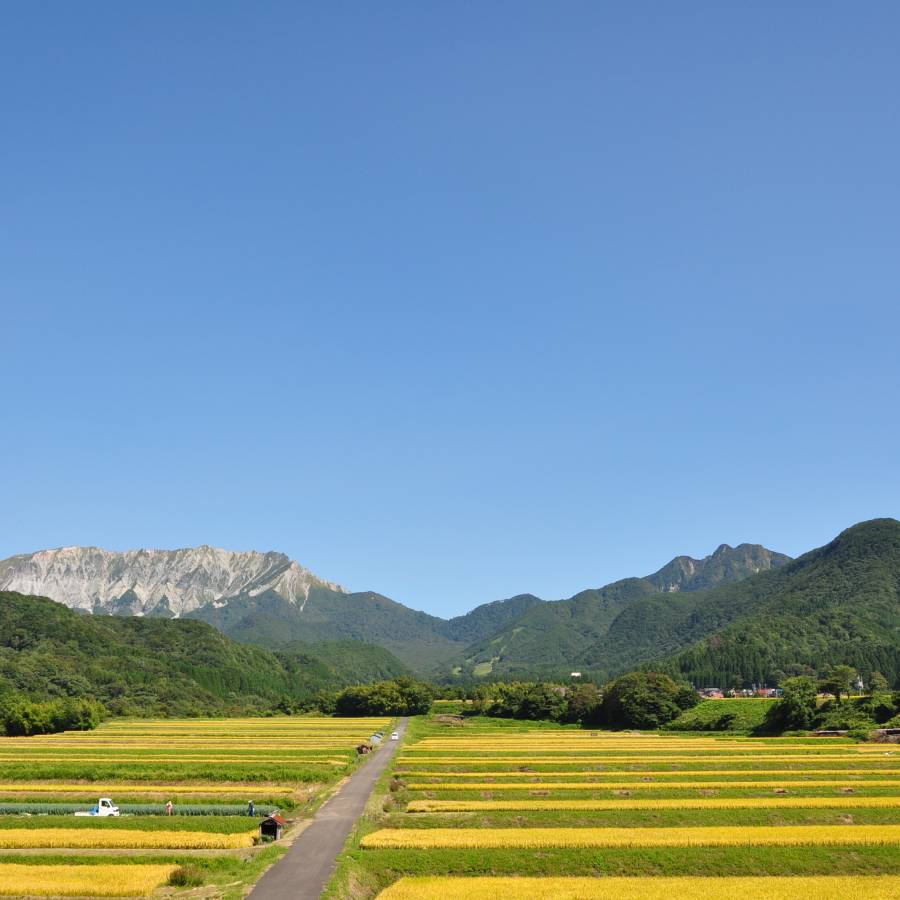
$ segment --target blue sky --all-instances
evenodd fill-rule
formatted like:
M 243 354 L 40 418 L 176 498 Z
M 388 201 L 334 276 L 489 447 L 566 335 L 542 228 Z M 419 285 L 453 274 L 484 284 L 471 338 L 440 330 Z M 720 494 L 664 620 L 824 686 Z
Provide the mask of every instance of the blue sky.
M 283 550 L 325 577 L 444 615 L 527 590 L 549 599 L 657 568 L 678 552 L 704 556 L 722 542 L 753 541 L 793 554 L 824 543 L 853 521 L 900 512 L 900 255 L 898 5 L 786 3 L 212 3 L 6 3 L 0 45 L 0 296 L 4 432 L 0 448 L 0 556 L 68 544 L 175 547 L 198 544 Z

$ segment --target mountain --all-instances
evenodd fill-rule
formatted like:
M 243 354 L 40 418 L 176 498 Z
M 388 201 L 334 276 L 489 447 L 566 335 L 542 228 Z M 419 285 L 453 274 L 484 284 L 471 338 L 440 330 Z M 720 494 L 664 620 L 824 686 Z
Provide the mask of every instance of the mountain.
M 198 619 L 239 640 L 273 648 L 295 641 L 361 641 L 385 647 L 416 669 L 436 666 L 463 650 L 469 643 L 508 624 L 539 599 L 527 596 L 486 604 L 449 621 L 411 609 L 375 592 L 352 593 L 319 577 L 281 553 L 236 552 L 203 546 L 176 550 L 137 550 L 113 552 L 94 547 L 69 547 L 15 556 L 0 562 L 0 590 L 48 596 L 76 610 L 101 615 Z
M 560 677 L 574 670 L 587 670 L 602 679 L 646 660 L 672 653 L 684 646 L 675 627 L 675 618 L 692 610 L 698 601 L 695 596 L 702 589 L 733 583 L 785 565 L 791 558 L 758 545 L 742 544 L 735 548 L 723 544 L 711 555 L 699 560 L 681 555 L 656 572 L 643 578 L 628 578 L 597 589 L 583 591 L 566 600 L 545 603 L 530 609 L 506 629 L 501 629 L 470 646 L 451 663 L 451 673 L 458 677 Z
M 94 547 L 69 547 L 15 556 L 0 562 L 0 589 L 44 595 L 85 613 L 153 618 L 199 619 L 236 640 L 275 649 L 292 642 L 355 641 L 382 646 L 414 670 L 439 673 L 457 659 L 456 673 L 480 676 L 501 671 L 532 671 L 544 663 L 577 658 L 580 649 L 601 642 L 616 613 L 637 593 L 689 593 L 701 587 L 728 582 L 781 564 L 788 558 L 756 545 L 743 544 L 733 549 L 724 544 L 702 561 L 680 556 L 653 575 L 586 592 L 562 603 L 546 603 L 530 593 L 486 604 L 448 620 L 412 609 L 373 591 L 354 593 L 323 579 L 281 553 L 236 552 L 205 546 L 172 550 L 137 550 L 114 552 Z
M 95 696 L 114 714 L 183 715 L 249 712 L 271 709 L 285 697 L 294 700 L 310 699 L 316 692 L 409 673 L 407 668 L 382 648 L 345 642 L 337 644 L 292 645 L 277 653 L 233 641 L 205 623 L 183 619 L 83 615 L 49 599 L 0 591 L 0 698 L 9 692 L 22 693 L 36 699 L 71 696 Z
M 658 590 L 668 592 L 709 590 L 722 584 L 738 581 L 750 576 L 781 567 L 790 561 L 790 557 L 767 549 L 761 545 L 743 543 L 734 548 L 726 544 L 720 545 L 714 553 L 700 560 L 685 556 L 679 556 L 655 573 L 645 578 Z
M 665 662 L 665 668 L 696 683 L 726 685 L 734 678 L 760 683 L 809 670 L 822 672 L 833 664 L 850 664 L 867 675 L 878 670 L 894 685 L 900 684 L 900 521 L 884 518 L 861 523 L 848 529 L 824 547 L 809 552 L 767 576 L 761 576 L 710 593 L 704 606 L 706 623 L 718 622 L 703 637 Z
M 642 665 L 660 668 L 699 684 L 726 686 L 733 678 L 759 683 L 806 670 L 822 672 L 832 664 L 847 663 L 867 673 L 878 670 L 895 683 L 900 679 L 900 521 L 880 519 L 852 526 L 828 545 L 788 562 L 774 554 L 769 557 L 770 569 L 734 580 L 766 556 L 741 548 L 712 555 L 698 578 L 697 568 L 671 564 L 645 579 L 626 579 L 606 587 L 532 609 L 508 628 L 467 649 L 453 671 L 457 676 L 524 677 L 563 677 L 574 671 L 602 680 Z M 707 591 L 692 588 L 711 579 L 718 585 Z
M 312 587 L 304 605 L 299 608 L 273 590 L 258 595 L 233 597 L 215 604 L 209 604 L 190 613 L 188 617 L 201 619 L 238 640 L 275 648 L 292 641 L 354 640 L 377 644 L 388 649 L 413 668 L 421 669 L 431 662 L 442 662 L 462 649 L 464 644 L 453 640 L 445 620 L 411 609 L 375 592 L 345 593 L 324 587 Z
M 97 613 L 171 617 L 180 617 L 207 605 L 217 606 L 228 603 L 230 598 L 242 596 L 253 597 L 271 591 L 302 610 L 313 586 L 339 592 L 344 589 L 323 580 L 281 553 L 237 552 L 202 546 L 171 551 L 141 549 L 122 552 L 112 552 L 94 547 L 68 547 L 15 556 L 0 562 L 0 590 L 50 596 L 72 608 Z

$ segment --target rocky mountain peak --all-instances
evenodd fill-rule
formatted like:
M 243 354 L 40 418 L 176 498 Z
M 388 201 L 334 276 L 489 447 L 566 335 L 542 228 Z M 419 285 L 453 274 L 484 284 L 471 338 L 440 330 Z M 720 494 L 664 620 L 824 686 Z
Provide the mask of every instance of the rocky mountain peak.
M 179 617 L 208 604 L 226 605 L 229 599 L 240 596 L 254 596 L 271 591 L 302 608 L 312 587 L 319 586 L 342 592 L 344 588 L 321 579 L 283 553 L 250 551 L 237 552 L 204 545 L 174 550 L 138 549 L 121 552 L 94 547 L 64 547 L 15 556 L 0 562 L 0 589 L 47 596 L 70 607 L 90 612 Z
M 688 556 L 678 556 L 661 569 L 645 578 L 661 592 L 696 591 L 712 589 L 720 584 L 737 581 L 752 575 L 778 568 L 791 560 L 789 556 L 769 550 L 761 545 L 743 543 L 734 548 L 723 543 L 710 555 L 699 560 Z

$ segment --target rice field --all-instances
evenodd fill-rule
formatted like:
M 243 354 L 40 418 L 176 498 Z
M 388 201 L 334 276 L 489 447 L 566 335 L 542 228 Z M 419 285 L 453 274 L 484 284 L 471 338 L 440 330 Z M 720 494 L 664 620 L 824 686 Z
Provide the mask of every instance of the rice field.
M 259 818 L 277 808 L 290 820 L 308 817 L 331 786 L 357 766 L 356 747 L 377 731 L 390 730 L 390 718 L 346 719 L 287 717 L 261 719 L 121 721 L 107 723 L 93 731 L 0 740 L 0 896 L 105 897 L 142 896 L 154 893 L 183 865 L 191 868 L 189 883 L 219 884 L 231 894 L 252 881 L 284 852 L 282 846 L 259 843 Z M 120 817 L 74 816 L 93 807 L 100 797 L 110 797 L 120 808 Z M 166 815 L 165 802 L 173 803 L 173 815 Z
M 473 812 L 507 810 L 573 810 L 596 811 L 681 809 L 828 809 L 879 808 L 900 809 L 900 796 L 874 796 L 876 797 L 727 798 L 723 799 L 709 798 L 634 800 L 629 799 L 611 800 L 530 799 L 512 800 L 411 800 L 407 805 L 407 812 L 414 813 L 457 812 Z
M 157 865 L 149 864 L 121 865 L 87 865 L 75 867 L 56 864 L 38 864 L 34 865 L 0 862 L 0 896 L 86 896 L 86 886 L 90 885 L 90 896 L 101 897 L 146 896 L 165 883 L 177 866 L 172 864 Z
M 623 877 L 591 878 L 566 877 L 554 878 L 515 878 L 405 877 L 381 893 L 382 900 L 421 900 L 426 897 L 444 900 L 531 900 L 541 897 L 551 897 L 555 900 L 688 900 L 732 900 L 736 897 L 761 898 L 768 900 L 795 900 L 800 897 L 815 900 L 885 900 L 900 897 L 900 876 L 731 877 L 709 878 L 688 876 L 673 878 L 645 878 Z
M 434 716 L 413 723 L 384 788 L 361 825 L 327 897 L 377 897 L 387 900 L 504 900 L 508 898 L 568 900 L 658 900 L 749 897 L 845 900 L 849 898 L 900 898 L 900 746 L 858 744 L 842 738 L 753 738 L 730 735 L 616 732 L 472 717 L 446 725 Z
M 797 845 L 820 846 L 894 845 L 900 847 L 900 825 L 858 826 L 850 828 L 842 826 L 796 826 L 778 827 L 745 826 L 741 827 L 625 828 L 604 827 L 483 829 L 477 828 L 382 829 L 364 837 L 361 843 L 362 848 L 423 849 L 446 848 L 536 849 L 540 848 L 649 847 L 792 846 Z
M 40 848 L 105 849 L 131 848 L 140 849 L 233 849 L 253 846 L 256 833 L 255 828 L 236 834 L 221 834 L 196 831 L 144 830 L 106 827 L 94 828 L 0 828 L 0 849 Z

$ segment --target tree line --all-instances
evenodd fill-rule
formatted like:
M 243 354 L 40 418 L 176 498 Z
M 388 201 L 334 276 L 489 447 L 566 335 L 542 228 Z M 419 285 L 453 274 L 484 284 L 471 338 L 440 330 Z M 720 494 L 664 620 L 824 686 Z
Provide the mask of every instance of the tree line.
M 20 696 L 10 696 L 0 701 L 0 726 L 7 736 L 27 736 L 60 732 L 64 730 L 89 730 L 97 727 L 107 712 L 102 705 L 95 700 L 83 698 L 79 699 L 71 698 L 43 701 L 33 701 Z
M 536 682 L 493 683 L 477 686 L 472 693 L 473 711 L 487 716 L 551 721 L 589 725 L 651 729 L 660 727 L 699 703 L 701 698 L 693 688 L 662 673 L 638 671 L 623 675 L 601 688 L 592 682 L 570 685 Z

